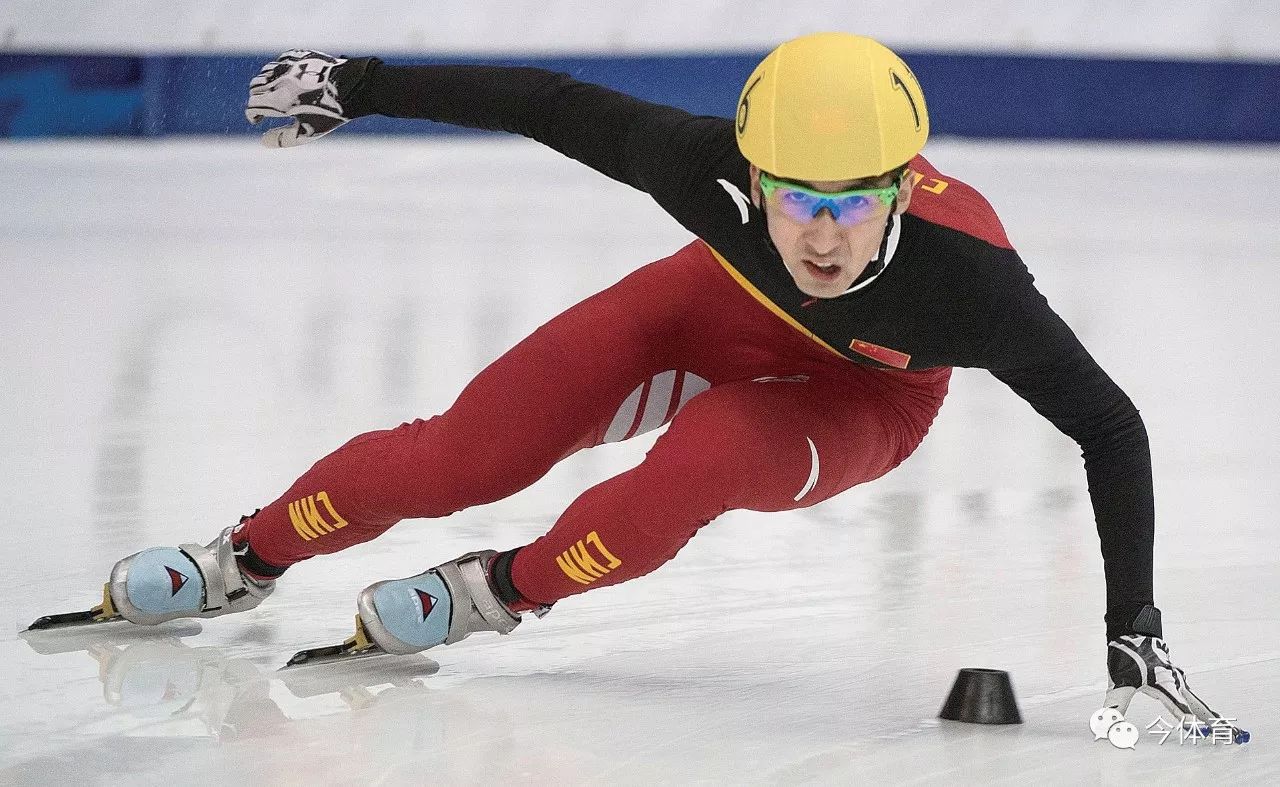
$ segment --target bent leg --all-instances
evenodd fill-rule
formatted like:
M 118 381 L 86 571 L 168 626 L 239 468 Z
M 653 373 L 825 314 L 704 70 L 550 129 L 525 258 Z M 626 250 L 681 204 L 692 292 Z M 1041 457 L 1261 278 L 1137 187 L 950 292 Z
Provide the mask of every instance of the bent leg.
M 557 461 L 581 449 L 659 426 L 697 388 L 686 386 L 683 396 L 675 386 L 684 380 L 668 357 L 681 348 L 686 281 L 666 273 L 664 264 L 680 255 L 648 266 L 554 318 L 478 374 L 444 414 L 357 437 L 317 463 L 281 497 L 251 518 L 236 535 L 236 545 L 250 544 L 241 565 L 259 578 L 275 577 L 291 564 L 318 554 L 329 554 L 375 537 L 403 518 L 442 517 L 461 509 L 502 499 L 540 479 Z
M 902 461 L 918 444 L 920 435 L 877 395 L 848 378 L 730 382 L 713 388 L 691 399 L 640 465 L 585 492 L 564 513 L 550 532 L 514 554 L 510 582 L 527 601 L 544 605 L 593 588 L 611 585 L 649 573 L 673 557 L 698 529 L 729 509 L 777 511 L 811 506 L 853 486 L 881 476 Z

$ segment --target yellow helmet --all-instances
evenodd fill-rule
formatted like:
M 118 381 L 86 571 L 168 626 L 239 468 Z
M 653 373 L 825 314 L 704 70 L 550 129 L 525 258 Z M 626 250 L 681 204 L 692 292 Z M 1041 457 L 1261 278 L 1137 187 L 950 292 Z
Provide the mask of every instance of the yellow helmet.
M 749 162 L 775 176 L 798 180 L 831 181 L 878 176 L 908 162 L 923 148 L 930 128 L 923 93 L 913 73 L 895 53 L 871 38 L 842 33 L 817 33 L 786 41 L 767 55 L 748 78 L 740 95 L 735 122 L 739 149 Z

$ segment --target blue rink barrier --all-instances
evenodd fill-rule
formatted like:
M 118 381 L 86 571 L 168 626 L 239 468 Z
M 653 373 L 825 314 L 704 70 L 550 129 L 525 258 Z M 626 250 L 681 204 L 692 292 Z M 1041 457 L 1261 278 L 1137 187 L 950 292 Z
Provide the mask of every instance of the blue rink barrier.
M 1280 62 L 1174 61 L 987 54 L 904 52 L 926 91 L 935 134 L 975 138 L 1248 142 L 1280 142 Z M 251 133 L 241 114 L 247 82 L 273 53 L 258 55 L 186 55 L 145 56 L 0 54 L 0 137 L 88 136 Z M 747 53 L 611 57 L 595 56 L 518 59 L 413 57 L 386 59 L 393 63 L 425 62 L 530 65 L 567 72 L 580 79 L 604 84 L 646 99 L 679 106 L 696 113 L 732 116 L 739 87 L 764 52 Z M 418 121 L 367 118 L 351 125 L 350 132 L 389 134 L 457 133 L 464 130 Z

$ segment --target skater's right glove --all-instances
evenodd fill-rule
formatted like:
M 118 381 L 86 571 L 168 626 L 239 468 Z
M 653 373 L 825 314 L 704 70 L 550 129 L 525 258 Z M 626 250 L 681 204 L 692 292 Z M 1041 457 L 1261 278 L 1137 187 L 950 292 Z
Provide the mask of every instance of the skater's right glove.
M 374 59 L 349 60 L 310 50 L 293 49 L 283 53 L 276 59 L 266 64 L 251 82 L 245 115 L 250 124 L 256 124 L 268 117 L 292 118 L 292 124 L 270 129 L 263 134 L 263 143 L 269 147 L 293 147 L 324 136 L 354 118 L 344 110 L 343 101 L 360 82 Z
M 1211 709 L 1190 688 L 1184 671 L 1171 663 L 1168 647 L 1160 635 L 1159 618 L 1156 612 L 1154 627 L 1147 633 L 1131 633 L 1118 636 L 1109 641 L 1107 663 L 1110 680 L 1103 707 L 1114 708 L 1124 716 L 1135 693 L 1143 693 L 1159 701 L 1173 715 L 1174 724 L 1199 726 L 1201 733 L 1208 737 L 1216 726 L 1226 726 L 1234 743 L 1241 744 L 1249 741 L 1250 733 L 1228 723 L 1235 720 L 1223 717 Z

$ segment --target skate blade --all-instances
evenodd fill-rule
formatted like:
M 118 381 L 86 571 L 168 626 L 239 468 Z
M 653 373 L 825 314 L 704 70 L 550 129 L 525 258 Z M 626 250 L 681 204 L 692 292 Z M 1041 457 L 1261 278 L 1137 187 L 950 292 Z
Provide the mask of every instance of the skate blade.
M 118 621 L 124 619 L 116 611 L 110 597 L 109 584 L 103 584 L 103 599 L 102 603 L 84 611 L 47 615 L 39 618 L 30 625 L 24 631 L 40 631 L 53 629 L 85 626 Z
M 294 654 L 281 669 L 335 662 L 345 662 L 370 656 L 389 655 L 384 650 L 369 639 L 361 617 L 356 615 L 356 632 L 341 644 L 314 648 L 300 651 Z

